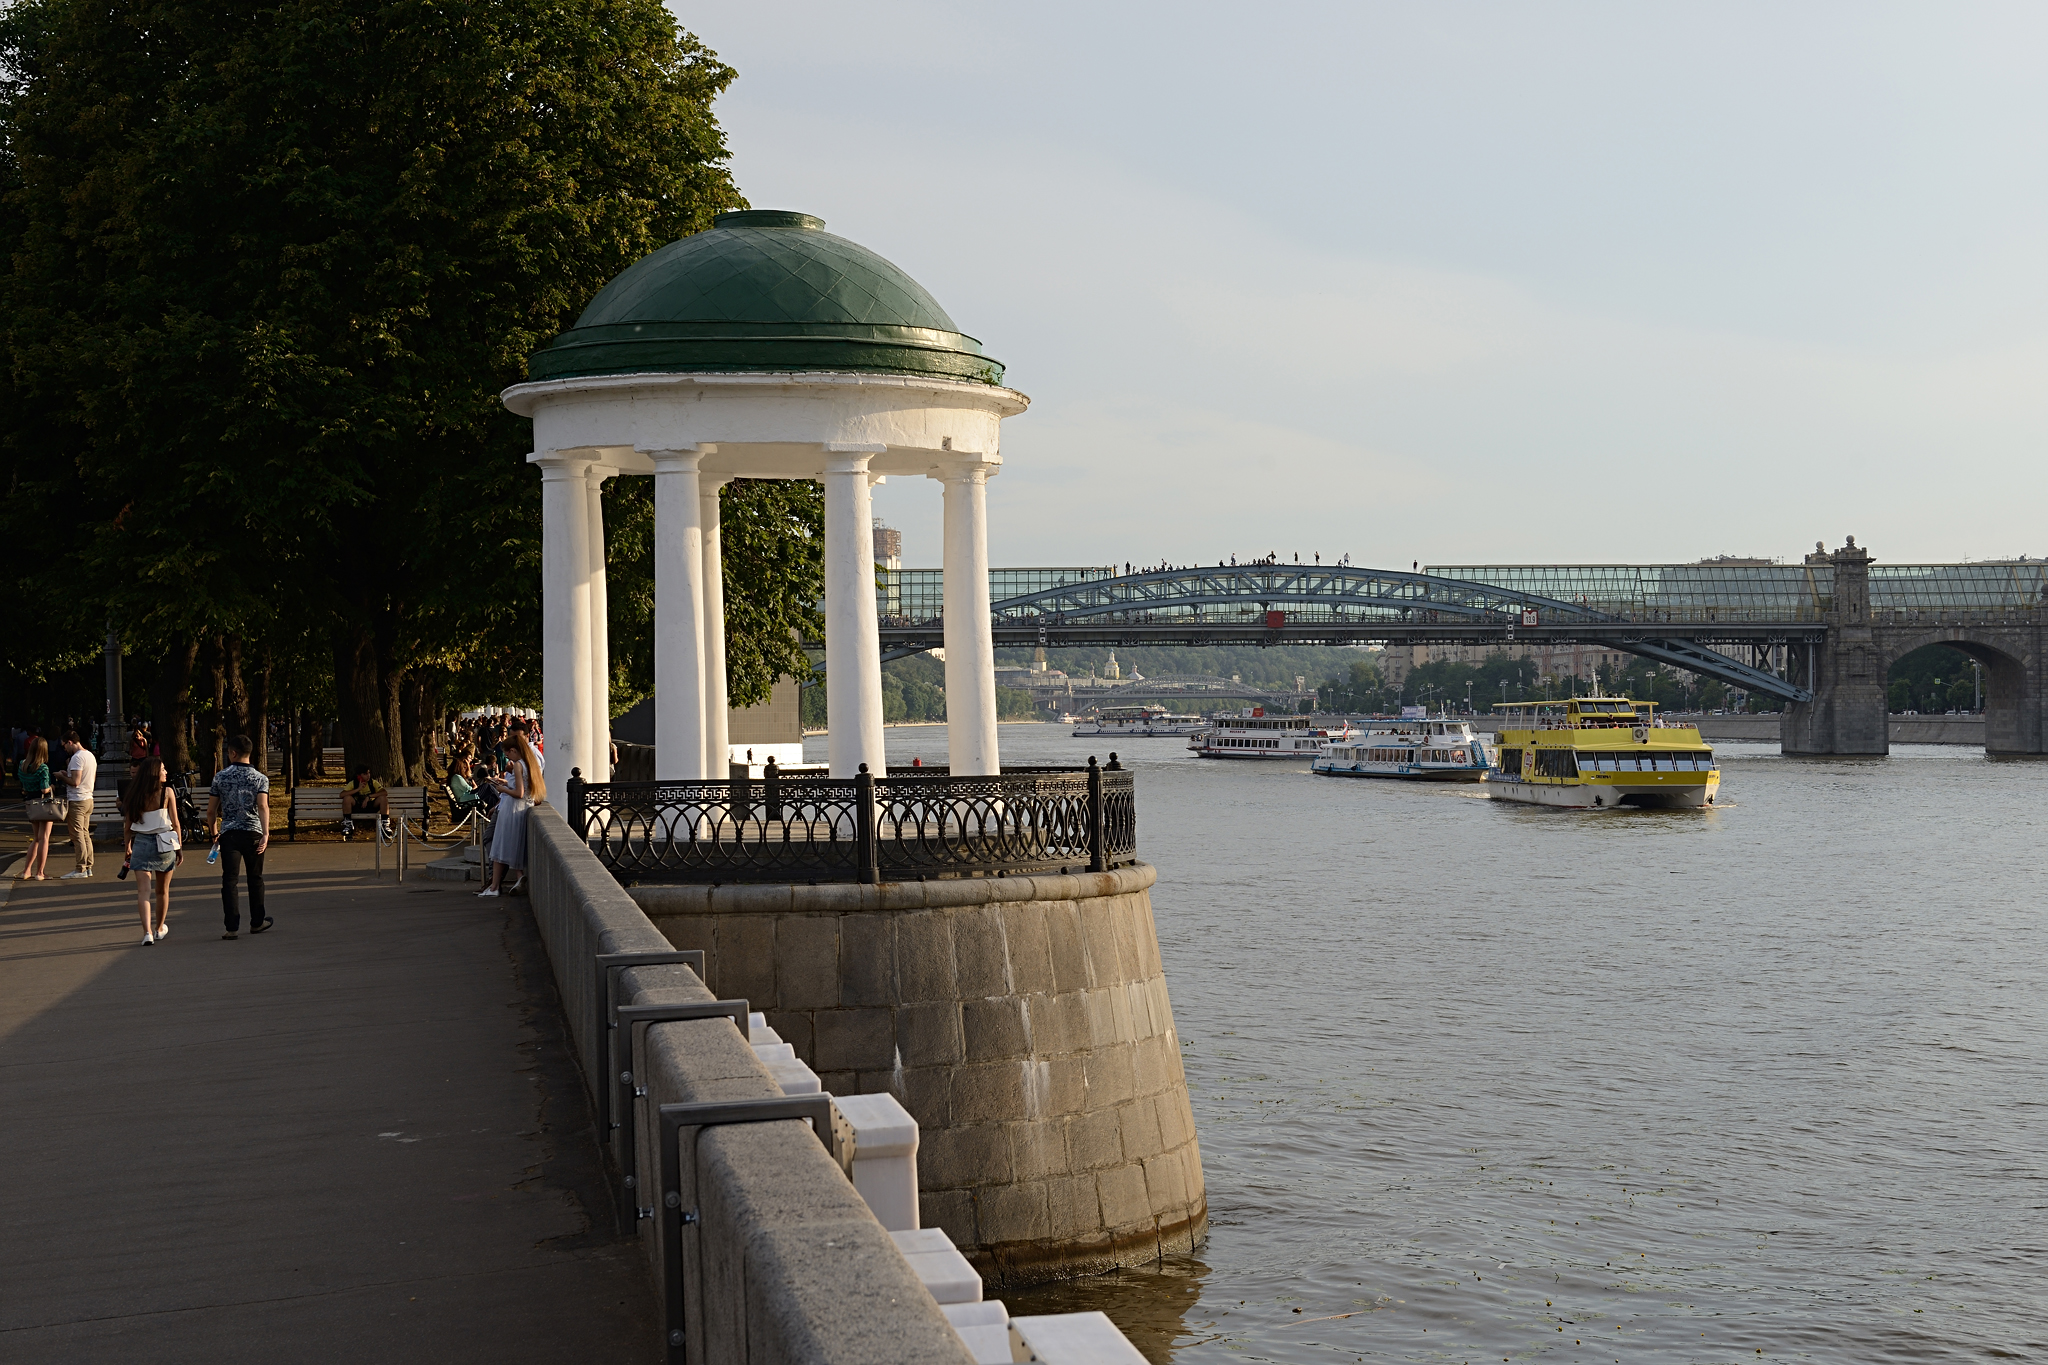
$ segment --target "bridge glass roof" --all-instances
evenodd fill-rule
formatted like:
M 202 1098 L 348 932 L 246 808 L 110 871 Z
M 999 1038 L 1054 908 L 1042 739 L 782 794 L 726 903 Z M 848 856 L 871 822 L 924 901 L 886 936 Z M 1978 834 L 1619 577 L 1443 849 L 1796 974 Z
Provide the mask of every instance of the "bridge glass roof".
M 878 575 L 878 612 L 883 624 L 911 624 L 937 620 L 943 616 L 943 571 L 938 569 L 879 570 Z M 994 568 L 990 569 L 990 595 L 993 602 L 1082 583 L 1117 577 L 1119 571 L 1112 566 L 1088 567 Z
M 1832 564 L 1531 565 L 1431 566 L 1423 578 L 1400 572 L 1326 566 L 1221 566 L 1123 577 L 1111 566 L 1000 568 L 990 570 L 991 603 L 1098 583 L 1072 599 L 1027 605 L 1017 615 L 1112 612 L 1154 624 L 1177 620 L 1229 623 L 1278 607 L 1294 622 L 1414 619 L 1413 612 L 1450 611 L 1450 619 L 1518 610 L 1518 599 L 1486 598 L 1484 589 L 1554 600 L 1621 622 L 1709 624 L 1819 624 L 1833 594 Z M 1876 613 L 1981 612 L 2048 606 L 2048 562 L 2030 561 L 1870 566 L 1871 606 Z M 942 570 L 909 568 L 878 573 L 878 613 L 884 626 L 912 626 L 938 621 L 944 614 Z
M 1653 620 L 1786 621 L 1818 620 L 1833 592 L 1833 565 L 1754 565 L 1668 564 L 1654 565 L 1430 566 L 1429 574 L 1549 597 L 1624 617 Z M 1871 606 L 1875 610 L 1981 611 L 2048 604 L 2048 562 L 2027 561 L 2010 563 L 1897 565 L 1875 564 L 1870 569 Z

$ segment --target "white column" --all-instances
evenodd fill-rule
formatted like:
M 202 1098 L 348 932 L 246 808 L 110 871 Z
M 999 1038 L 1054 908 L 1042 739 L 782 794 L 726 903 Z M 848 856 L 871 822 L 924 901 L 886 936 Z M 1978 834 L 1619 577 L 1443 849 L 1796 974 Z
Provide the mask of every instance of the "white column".
M 560 805 L 560 793 L 572 769 L 580 768 L 589 776 L 591 658 L 587 460 L 550 453 L 532 458 L 542 470 L 543 554 L 543 707 L 552 801 Z
M 725 477 L 706 477 L 700 480 L 705 614 L 704 618 L 705 726 L 707 759 L 713 777 L 722 778 L 729 772 L 728 699 L 725 620 L 723 594 L 720 490 L 730 479 Z
M 699 780 L 707 776 L 704 713 L 704 597 L 699 464 L 707 449 L 651 451 L 655 468 L 655 701 L 656 775 L 659 780 Z
M 869 461 L 887 448 L 879 445 L 838 445 L 826 445 L 825 490 L 825 560 L 826 676 L 831 776 L 851 779 L 863 762 L 877 777 L 886 774 L 873 548 Z
M 593 463 L 588 474 L 589 565 L 591 686 L 590 763 L 583 768 L 585 781 L 602 783 L 610 781 L 609 683 L 611 674 L 608 637 L 608 605 L 605 534 L 601 494 L 604 481 L 617 471 Z
M 945 463 L 930 472 L 943 483 L 943 574 L 946 702 L 950 769 L 957 775 L 991 775 L 1000 773 L 986 521 L 986 482 L 1001 466 L 969 457 Z

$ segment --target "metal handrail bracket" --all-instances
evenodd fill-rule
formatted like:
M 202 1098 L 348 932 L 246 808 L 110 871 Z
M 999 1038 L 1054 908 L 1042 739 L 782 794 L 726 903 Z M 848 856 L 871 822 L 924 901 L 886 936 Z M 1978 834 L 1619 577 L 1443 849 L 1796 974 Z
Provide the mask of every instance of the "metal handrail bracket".
M 598 1109 L 597 1121 L 600 1140 L 608 1143 L 611 1131 L 617 1126 L 613 1119 L 612 1086 L 606 1078 L 612 1074 L 614 1065 L 613 1038 L 617 1026 L 613 1014 L 618 970 L 640 966 L 681 965 L 690 967 L 702 983 L 706 975 L 706 957 L 703 950 L 668 950 L 601 954 L 595 956 L 592 1031 L 599 1081 L 595 1087 Z M 631 1188 L 633 1176 L 630 1170 L 625 1172 L 626 1185 Z
M 745 998 L 705 1002 L 616 1006 L 611 1011 L 611 1025 L 627 1030 L 621 1059 L 624 1064 L 616 1074 L 616 1085 L 625 1093 L 612 1129 L 619 1135 L 617 1158 L 622 1177 L 622 1198 L 627 1214 L 636 1208 L 631 1196 L 637 1168 L 635 1102 L 646 1097 L 649 1089 L 638 1081 L 640 1040 L 646 1025 L 730 1017 L 744 1042 L 748 1039 L 750 1004 Z
M 661 1132 L 661 1209 L 643 1208 L 636 1211 L 641 1218 L 661 1214 L 666 1300 L 666 1340 L 669 1365 L 686 1365 L 686 1320 L 682 1252 L 682 1228 L 698 1223 L 698 1210 L 682 1208 L 680 1139 L 681 1129 L 810 1118 L 813 1131 L 836 1162 L 833 1101 L 828 1093 L 730 1101 L 665 1104 L 658 1109 Z

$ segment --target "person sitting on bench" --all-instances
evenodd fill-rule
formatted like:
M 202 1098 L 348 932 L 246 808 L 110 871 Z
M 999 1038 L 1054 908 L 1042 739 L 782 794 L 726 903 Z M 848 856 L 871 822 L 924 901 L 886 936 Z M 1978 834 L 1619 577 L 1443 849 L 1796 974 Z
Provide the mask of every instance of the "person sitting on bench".
M 360 764 L 353 782 L 343 789 L 343 813 L 342 830 L 344 838 L 353 837 L 354 815 L 375 812 L 381 819 L 387 837 L 391 829 L 389 813 L 389 794 L 385 784 L 373 777 L 369 764 Z
M 450 805 L 451 821 L 458 822 L 471 812 L 481 808 L 482 803 L 470 780 L 471 764 L 466 755 L 458 754 L 451 762 L 447 788 Z

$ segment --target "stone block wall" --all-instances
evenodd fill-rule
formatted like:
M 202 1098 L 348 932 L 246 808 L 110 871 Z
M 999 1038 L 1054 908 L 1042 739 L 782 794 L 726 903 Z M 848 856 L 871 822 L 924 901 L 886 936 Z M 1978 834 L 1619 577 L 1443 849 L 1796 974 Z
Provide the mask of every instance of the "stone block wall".
M 643 886 L 628 892 L 673 945 L 706 951 L 711 985 L 724 996 L 745 996 L 835 1093 L 892 1092 L 920 1124 L 919 1170 L 923 1221 L 944 1229 L 988 1281 L 1014 1285 L 1150 1262 L 1168 1251 L 1190 1251 L 1206 1229 L 1206 1201 L 1196 1136 L 1148 895 L 1156 872 L 1140 864 L 1109 873 L 853 886 Z

